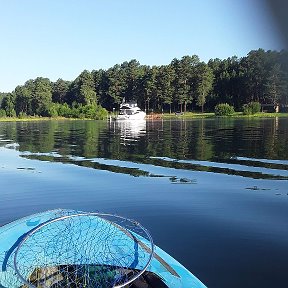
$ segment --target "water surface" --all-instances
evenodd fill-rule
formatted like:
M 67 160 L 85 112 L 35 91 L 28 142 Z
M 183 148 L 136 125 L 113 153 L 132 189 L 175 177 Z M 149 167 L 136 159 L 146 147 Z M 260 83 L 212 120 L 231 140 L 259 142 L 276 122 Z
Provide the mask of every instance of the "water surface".
M 229 119 L 169 120 L 165 121 L 108 123 L 104 121 L 57 121 L 0 123 L 0 225 L 32 213 L 49 209 L 59 208 L 116 213 L 139 221 L 150 231 L 156 243 L 187 267 L 209 287 L 288 287 L 288 243 L 288 118 L 270 119 Z

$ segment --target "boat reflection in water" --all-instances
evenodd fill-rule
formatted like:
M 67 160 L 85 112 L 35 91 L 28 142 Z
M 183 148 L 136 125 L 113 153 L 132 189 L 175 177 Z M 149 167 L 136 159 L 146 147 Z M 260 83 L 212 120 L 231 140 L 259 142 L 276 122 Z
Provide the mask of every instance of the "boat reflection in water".
M 139 141 L 140 137 L 146 134 L 146 122 L 145 118 L 140 120 L 119 120 L 110 122 L 110 129 L 112 129 L 114 133 L 118 134 L 120 135 L 121 143 L 122 144 L 126 145 L 130 145 L 134 142 Z

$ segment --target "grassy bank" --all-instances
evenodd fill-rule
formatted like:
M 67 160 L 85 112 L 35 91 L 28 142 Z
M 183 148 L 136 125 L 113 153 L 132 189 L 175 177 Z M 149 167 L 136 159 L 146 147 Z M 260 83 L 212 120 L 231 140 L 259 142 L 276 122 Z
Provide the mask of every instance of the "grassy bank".
M 187 113 L 179 114 L 171 113 L 157 114 L 160 116 L 156 118 L 169 119 L 181 119 L 214 118 L 263 118 L 288 117 L 288 113 L 266 113 L 264 112 L 258 113 L 251 115 L 245 115 L 244 116 L 242 112 L 235 112 L 233 115 L 229 116 L 215 116 L 215 113 L 209 113 L 189 112 L 185 112 Z M 10 122 L 21 121 L 25 122 L 32 121 L 37 121 L 58 120 L 92 120 L 94 119 L 82 118 L 84 119 L 76 118 L 54 117 L 52 118 L 48 117 L 30 116 L 28 117 L 23 118 L 13 117 L 4 117 L 0 118 L 0 122 Z
M 13 117 L 2 117 L 0 118 L 0 122 L 21 122 L 38 121 L 57 120 L 76 120 L 76 118 L 73 118 L 57 117 L 54 118 L 48 117 L 30 116 L 28 117 L 23 118 Z
M 173 118 L 177 119 L 178 118 L 210 118 L 215 117 L 215 114 L 213 113 L 203 113 L 191 112 L 188 112 L 184 113 L 181 114 L 179 112 L 178 114 L 172 113 L 164 113 L 163 116 L 164 120 L 166 118 L 168 119 Z
M 252 115 L 240 115 L 236 117 L 266 117 L 264 118 L 269 117 L 288 117 L 288 113 L 271 113 L 259 112 L 261 113 L 257 113 Z
M 185 119 L 198 118 L 216 118 L 220 117 L 220 116 L 215 116 L 215 113 L 201 113 L 187 112 L 182 114 L 178 114 L 172 113 L 173 114 L 165 113 L 163 115 L 163 119 L 172 119 L 170 118 L 176 119 L 181 118 Z M 242 112 L 235 112 L 233 115 L 229 116 L 221 116 L 221 117 L 230 118 L 264 118 L 283 117 L 288 117 L 288 113 L 268 113 L 262 112 L 251 115 L 245 115 L 244 116 Z

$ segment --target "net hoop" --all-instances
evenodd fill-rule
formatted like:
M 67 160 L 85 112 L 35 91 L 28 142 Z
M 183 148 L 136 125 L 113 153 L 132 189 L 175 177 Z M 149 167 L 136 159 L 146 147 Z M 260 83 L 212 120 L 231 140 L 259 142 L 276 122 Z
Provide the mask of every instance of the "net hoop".
M 142 245 L 146 246 L 144 250 L 149 254 L 147 262 L 142 269 L 130 278 L 124 283 L 111 286 L 114 288 L 122 288 L 132 283 L 138 278 L 146 271 L 150 264 L 153 258 L 154 252 L 154 243 L 151 235 L 147 229 L 143 227 L 140 223 L 134 220 L 123 217 L 118 215 L 109 214 L 105 213 L 82 212 L 78 213 L 62 216 L 49 220 L 41 224 L 35 228 L 30 231 L 21 241 L 17 246 L 15 251 L 13 260 L 14 268 L 18 278 L 26 285 L 30 288 L 38 288 L 25 279 L 25 278 L 21 273 L 17 263 L 18 257 L 22 247 L 25 245 L 30 238 L 42 229 L 54 223 L 61 221 L 78 217 L 94 217 L 108 222 L 116 227 L 121 231 L 127 235 L 130 234 L 134 238 L 134 234 L 126 228 L 118 224 L 113 221 L 108 220 L 105 218 L 114 218 L 119 220 L 126 221 L 131 224 L 139 228 L 144 233 L 145 237 L 149 242 L 149 247 L 145 244 L 142 243 Z M 136 241 L 141 244 L 141 240 Z

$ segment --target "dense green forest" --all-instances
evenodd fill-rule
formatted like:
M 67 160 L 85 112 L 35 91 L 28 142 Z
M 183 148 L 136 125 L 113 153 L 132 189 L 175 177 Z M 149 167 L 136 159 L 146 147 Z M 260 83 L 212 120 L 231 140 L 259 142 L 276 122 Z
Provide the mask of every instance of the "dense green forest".
M 244 105 L 251 102 L 259 102 L 263 104 L 272 104 L 287 107 L 288 103 L 288 51 L 266 51 L 262 49 L 250 51 L 247 56 L 240 58 L 235 56 L 222 60 L 217 58 L 209 60 L 208 63 L 202 62 L 197 55 L 189 56 L 184 56 L 180 59 L 173 59 L 169 65 L 153 66 L 142 65 L 136 60 L 117 64 L 106 70 L 94 70 L 90 72 L 85 69 L 74 81 L 66 81 L 62 79 L 52 82 L 47 78 L 39 77 L 33 80 L 28 80 L 23 86 L 18 86 L 10 93 L 0 93 L 0 101 L 1 105 L 0 116 L 23 117 L 31 115 L 75 117 L 100 119 L 105 117 L 108 111 L 117 110 L 124 97 L 128 101 L 136 101 L 143 110 L 149 111 L 170 112 L 179 111 L 183 112 L 190 111 L 214 111 L 215 106 L 220 103 L 226 103 L 234 107 L 235 111 L 241 111 Z

